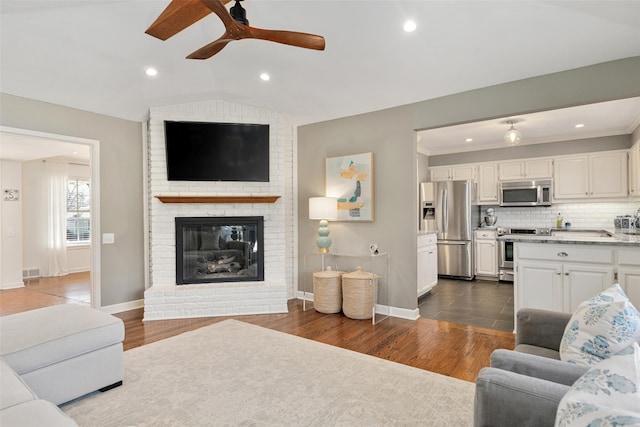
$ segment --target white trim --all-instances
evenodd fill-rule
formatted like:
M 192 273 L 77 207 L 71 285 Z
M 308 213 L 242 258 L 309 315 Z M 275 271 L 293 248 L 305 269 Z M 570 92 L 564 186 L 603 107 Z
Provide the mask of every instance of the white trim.
M 420 318 L 419 309 L 417 308 L 412 310 L 402 308 L 376 304 L 376 313 L 393 317 L 414 321 Z M 297 291 L 296 296 L 297 299 L 309 301 L 313 301 L 313 293 Z
M 293 129 L 292 138 L 292 189 L 293 217 L 292 254 L 293 258 L 292 285 L 294 295 L 299 294 L 299 269 L 298 265 L 299 259 L 299 238 L 298 229 L 299 225 L 298 212 L 298 173 L 298 150 L 297 129 L 297 125 L 292 125 Z
M 412 309 L 407 309 L 395 307 L 390 307 L 390 316 L 400 318 L 414 321 L 421 317 L 418 308 L 411 310 Z
M 143 181 L 143 235 L 144 279 L 144 290 L 148 289 L 150 286 L 150 256 L 149 252 L 150 244 L 149 203 L 149 173 L 148 169 L 149 153 L 148 122 L 142 122 L 142 155 L 143 163 L 142 167 Z
M 88 145 L 90 152 L 90 167 L 92 191 L 91 214 L 92 221 L 91 234 L 91 282 L 91 306 L 99 309 L 101 301 L 101 270 L 100 245 L 92 242 L 100 242 L 100 141 L 91 139 L 70 136 L 4 126 L 0 126 L 0 132 L 12 133 L 25 136 L 29 136 L 77 144 Z
M 136 309 L 143 308 L 144 306 L 144 299 L 138 299 L 140 300 L 135 300 L 117 304 L 101 307 L 100 310 L 106 313 L 111 314 L 119 313 Z
M 12 283 L 2 284 L 2 286 L 1 290 L 4 290 L 21 288 L 25 287 L 24 282 L 16 282 Z

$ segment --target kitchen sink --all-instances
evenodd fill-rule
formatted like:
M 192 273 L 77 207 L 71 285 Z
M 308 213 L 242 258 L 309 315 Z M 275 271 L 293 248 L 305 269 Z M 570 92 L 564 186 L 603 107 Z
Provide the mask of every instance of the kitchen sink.
M 576 230 L 551 230 L 550 232 L 551 236 L 561 238 L 581 240 L 615 240 L 615 236 L 611 233 L 605 230 L 582 230 L 578 229 Z

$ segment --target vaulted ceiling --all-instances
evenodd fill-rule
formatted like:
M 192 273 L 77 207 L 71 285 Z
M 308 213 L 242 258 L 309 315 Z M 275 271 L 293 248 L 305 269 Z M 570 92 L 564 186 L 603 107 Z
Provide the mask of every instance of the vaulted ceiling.
M 143 33 L 168 4 L 170 0 L 3 0 L 0 4 L 0 88 L 1 92 L 137 121 L 146 119 L 150 107 L 205 100 L 220 99 L 268 108 L 294 115 L 303 124 L 363 113 L 529 77 L 640 55 L 640 1 L 541 1 L 273 0 L 247 0 L 243 2 L 252 27 L 289 30 L 321 34 L 326 38 L 326 51 L 309 50 L 257 40 L 245 40 L 233 42 L 212 58 L 204 61 L 184 59 L 188 54 L 220 36 L 224 29 L 219 19 L 212 14 L 165 42 Z M 411 34 L 402 30 L 405 20 L 414 19 L 418 28 Z M 144 70 L 151 66 L 158 70 L 158 76 L 147 77 Z M 262 81 L 258 76 L 265 71 L 271 75 L 270 81 Z

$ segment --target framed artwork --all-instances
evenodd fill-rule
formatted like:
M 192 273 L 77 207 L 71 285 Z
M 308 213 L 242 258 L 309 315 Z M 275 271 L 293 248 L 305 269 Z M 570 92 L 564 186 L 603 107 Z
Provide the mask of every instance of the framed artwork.
M 327 197 L 338 197 L 338 221 L 374 221 L 373 152 L 364 153 L 337 157 L 326 158 L 326 168 L 325 175 L 326 183 L 325 192 Z

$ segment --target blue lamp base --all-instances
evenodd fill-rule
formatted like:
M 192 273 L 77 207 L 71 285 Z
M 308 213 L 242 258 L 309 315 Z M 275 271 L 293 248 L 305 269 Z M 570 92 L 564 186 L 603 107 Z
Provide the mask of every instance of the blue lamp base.
M 320 253 L 329 253 L 329 249 L 332 242 L 329 236 L 330 232 L 328 228 L 328 221 L 323 219 L 319 223 L 319 228 L 317 233 L 319 237 L 317 238 L 316 242 Z

